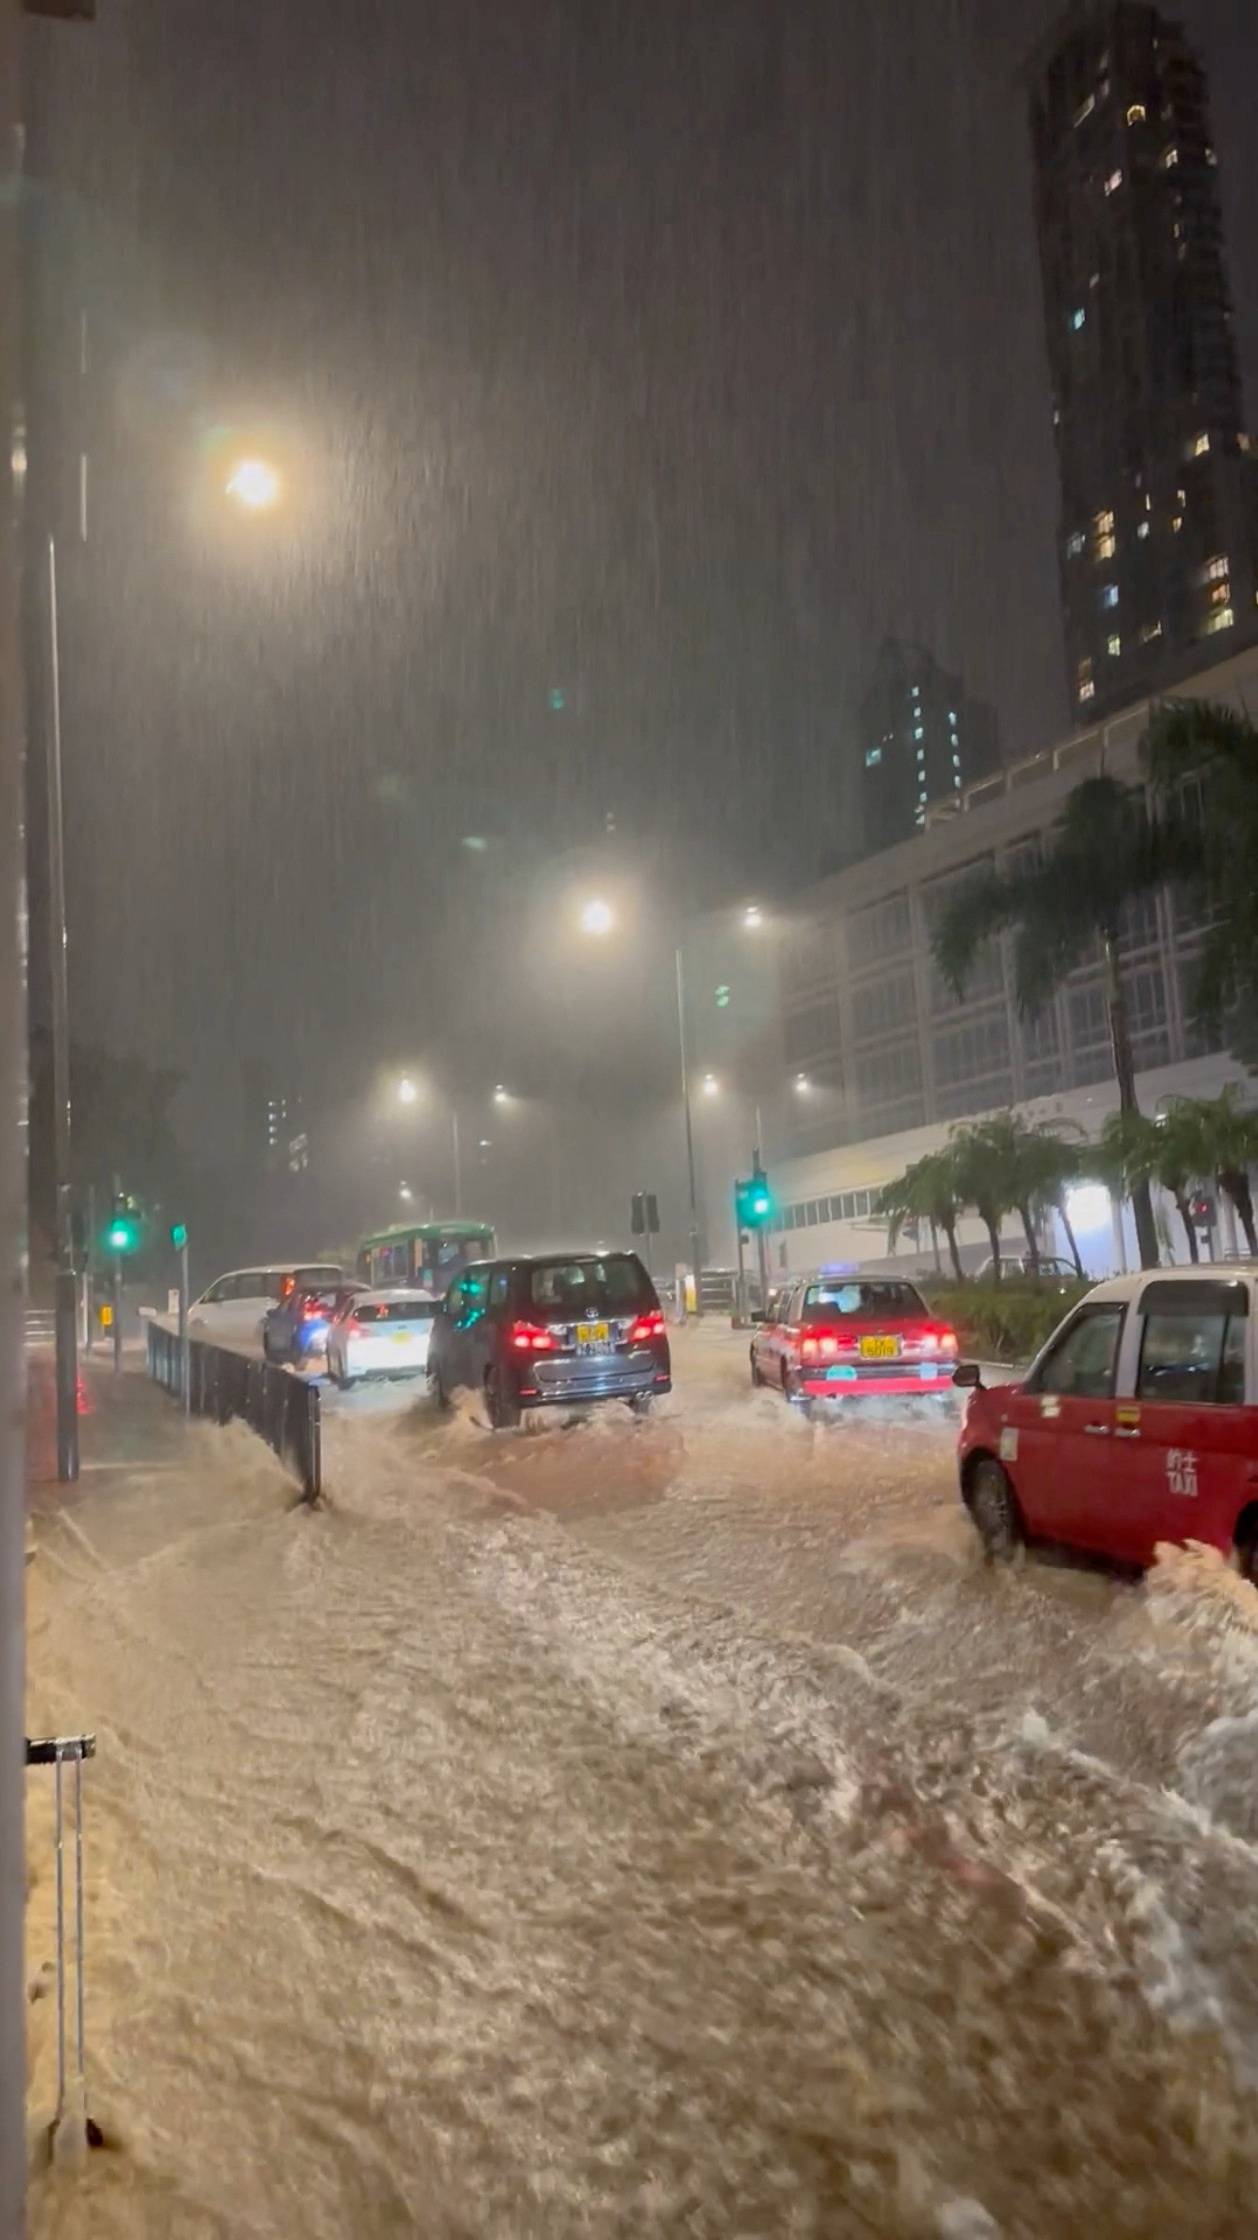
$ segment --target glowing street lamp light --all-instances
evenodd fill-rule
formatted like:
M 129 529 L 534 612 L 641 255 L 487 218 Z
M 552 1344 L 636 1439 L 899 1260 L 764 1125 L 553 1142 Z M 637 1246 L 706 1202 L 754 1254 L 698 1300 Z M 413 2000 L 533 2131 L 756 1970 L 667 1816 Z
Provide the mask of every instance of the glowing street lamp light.
M 402 1202 L 407 1203 L 413 1202 L 414 1192 L 409 1184 L 403 1183 L 399 1187 L 399 1197 Z
M 398 1100 L 402 1105 L 412 1106 L 418 1102 L 419 1092 L 416 1084 L 410 1076 L 404 1076 L 398 1081 L 396 1094 Z
M 268 510 L 277 503 L 280 493 L 280 478 L 275 468 L 264 459 L 252 457 L 238 460 L 232 467 L 225 484 L 225 494 L 232 499 L 245 511 L 253 513 Z
M 798 1072 L 794 1079 L 794 1087 L 797 1093 L 805 1095 L 811 1090 L 812 1084 L 808 1075 L 804 1072 Z
M 504 1106 L 511 1101 L 510 1093 L 502 1083 L 497 1083 L 493 1092 L 493 1103 L 498 1106 Z
M 611 933 L 615 925 L 615 912 L 605 899 L 595 897 L 588 900 L 583 906 L 580 917 L 581 930 L 588 936 L 602 938 Z
M 720 1083 L 717 1077 L 712 1073 L 708 1073 L 703 1076 L 702 1085 L 703 1094 L 709 1098 L 718 1095 L 720 1091 Z
M 764 912 L 757 903 L 750 903 L 743 912 L 742 923 L 745 929 L 754 931 L 762 928 L 764 924 Z

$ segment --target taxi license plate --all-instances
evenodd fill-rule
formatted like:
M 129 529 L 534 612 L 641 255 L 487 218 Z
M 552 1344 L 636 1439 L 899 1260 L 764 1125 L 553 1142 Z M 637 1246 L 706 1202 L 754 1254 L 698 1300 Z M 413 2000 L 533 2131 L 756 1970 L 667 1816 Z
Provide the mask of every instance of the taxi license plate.
M 610 1331 L 608 1322 L 595 1322 L 576 1324 L 576 1343 L 582 1351 L 597 1351 L 606 1349 L 610 1342 Z
M 393 1344 L 404 1346 L 410 1343 L 410 1336 L 409 1332 L 399 1331 L 393 1334 Z
M 899 1341 L 891 1337 L 867 1337 L 860 1340 L 860 1353 L 863 1359 L 884 1359 L 895 1358 L 899 1351 Z

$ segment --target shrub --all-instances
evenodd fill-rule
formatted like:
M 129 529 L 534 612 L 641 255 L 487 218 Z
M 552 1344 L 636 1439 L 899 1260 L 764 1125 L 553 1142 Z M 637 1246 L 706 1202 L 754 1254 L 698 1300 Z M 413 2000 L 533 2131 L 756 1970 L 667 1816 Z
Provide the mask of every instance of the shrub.
M 1022 1282 L 980 1283 L 960 1287 L 924 1286 L 932 1311 L 956 1330 L 962 1357 L 978 1357 L 1013 1362 L 1027 1362 L 1080 1299 L 1086 1295 L 1090 1285 Z

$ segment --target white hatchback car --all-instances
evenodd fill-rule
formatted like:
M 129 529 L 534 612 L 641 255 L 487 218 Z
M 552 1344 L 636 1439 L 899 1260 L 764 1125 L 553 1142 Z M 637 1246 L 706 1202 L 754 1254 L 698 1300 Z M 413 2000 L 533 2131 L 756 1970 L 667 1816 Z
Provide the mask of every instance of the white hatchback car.
M 430 1336 L 438 1302 L 431 1293 L 416 1289 L 393 1288 L 362 1291 L 345 1302 L 329 1327 L 327 1338 L 327 1373 L 342 1390 L 364 1377 L 415 1377 L 426 1372 Z
M 269 1309 L 295 1288 L 314 1290 L 337 1287 L 346 1280 L 338 1263 L 288 1263 L 234 1271 L 219 1278 L 189 1308 L 189 1329 L 192 1337 L 237 1348 L 260 1341 L 263 1321 Z

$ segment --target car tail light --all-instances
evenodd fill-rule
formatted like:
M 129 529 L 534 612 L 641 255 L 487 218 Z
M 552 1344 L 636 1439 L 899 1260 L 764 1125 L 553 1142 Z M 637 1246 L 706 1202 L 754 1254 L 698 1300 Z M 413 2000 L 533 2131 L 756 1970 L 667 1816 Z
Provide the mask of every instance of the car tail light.
M 939 1334 L 939 1349 L 941 1353 L 953 1356 L 957 1355 L 959 1351 L 959 1342 L 956 1332 L 946 1327 Z
M 344 1325 L 345 1335 L 354 1336 L 362 1335 L 364 1331 L 364 1325 L 356 1319 L 351 1318 Z
M 801 1355 L 804 1360 L 813 1361 L 820 1359 L 832 1360 L 855 1349 L 856 1339 L 850 1335 L 835 1331 L 814 1331 L 802 1338 Z
M 554 1350 L 556 1342 L 552 1333 L 544 1327 L 525 1322 L 515 1322 L 511 1329 L 511 1343 L 515 1349 L 524 1352 L 537 1352 Z
M 629 1332 L 629 1343 L 644 1342 L 663 1334 L 665 1326 L 663 1313 L 657 1309 L 641 1315 L 636 1319 Z

